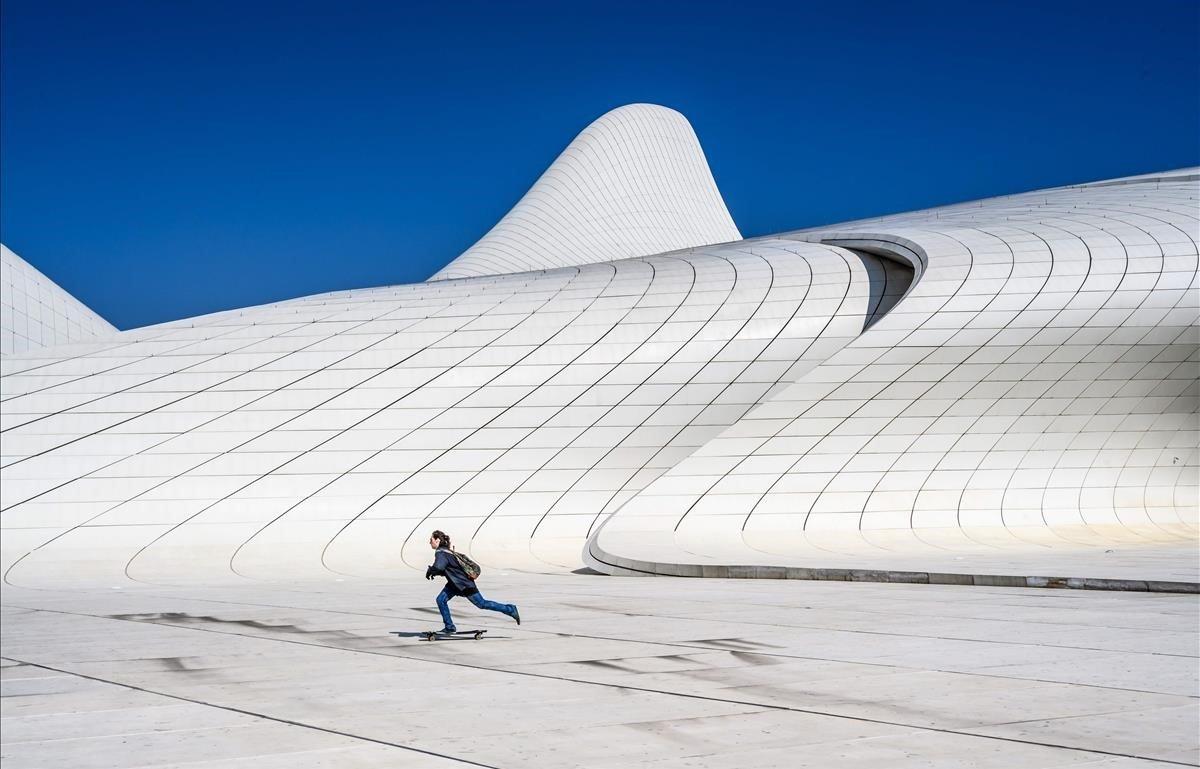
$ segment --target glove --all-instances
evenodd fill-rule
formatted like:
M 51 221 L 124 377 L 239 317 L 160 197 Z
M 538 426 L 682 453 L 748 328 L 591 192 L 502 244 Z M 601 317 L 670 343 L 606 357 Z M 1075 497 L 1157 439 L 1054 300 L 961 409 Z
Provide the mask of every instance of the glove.
M 434 571 L 432 566 L 427 568 L 425 576 L 426 580 L 432 580 L 434 577 Z

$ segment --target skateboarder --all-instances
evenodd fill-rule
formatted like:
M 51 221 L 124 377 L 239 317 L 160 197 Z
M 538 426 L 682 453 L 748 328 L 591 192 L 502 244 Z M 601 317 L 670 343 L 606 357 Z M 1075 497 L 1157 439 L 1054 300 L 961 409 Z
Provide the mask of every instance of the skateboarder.
M 451 550 L 451 540 L 447 534 L 435 529 L 429 541 L 430 546 L 435 552 L 435 562 L 427 569 L 426 578 L 431 580 L 436 576 L 444 576 L 448 581 L 436 600 L 444 624 L 443 633 L 455 633 L 456 629 L 448 606 L 449 600 L 457 596 L 467 597 L 476 607 L 505 614 L 513 618 L 519 626 L 521 621 L 517 606 L 510 604 L 502 604 L 485 599 L 479 592 L 474 582 L 462 568 Z

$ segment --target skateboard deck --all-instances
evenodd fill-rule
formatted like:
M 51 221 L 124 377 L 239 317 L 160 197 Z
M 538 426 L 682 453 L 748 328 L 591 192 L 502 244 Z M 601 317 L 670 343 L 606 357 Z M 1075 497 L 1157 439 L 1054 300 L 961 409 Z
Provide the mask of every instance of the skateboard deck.
M 422 633 L 421 639 L 425 641 L 433 641 L 433 640 L 450 638 L 458 636 L 471 636 L 474 640 L 478 640 L 488 631 L 484 630 L 463 630 L 452 633 L 448 633 L 439 630 L 437 631 L 426 631 Z
M 474 630 L 460 630 L 450 634 L 440 630 L 430 631 L 421 631 L 419 634 L 421 640 L 426 641 L 431 641 L 441 639 L 447 639 L 462 636 L 469 636 L 476 640 L 480 639 L 487 631 L 486 629 L 478 629 Z M 398 636 L 409 635 L 399 631 L 391 631 Z

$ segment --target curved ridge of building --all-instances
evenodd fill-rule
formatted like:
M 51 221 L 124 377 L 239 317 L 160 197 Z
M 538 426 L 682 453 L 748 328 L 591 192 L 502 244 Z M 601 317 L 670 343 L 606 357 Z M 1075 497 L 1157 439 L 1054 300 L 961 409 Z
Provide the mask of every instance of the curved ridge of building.
M 74 342 L 101 335 L 115 333 L 117 329 L 7 247 L 0 243 L 0 353 L 7 355 L 18 354 L 29 350 Z
M 649 104 L 631 104 L 610 111 L 590 124 L 576 137 L 513 208 L 473 246 L 429 279 L 438 280 L 556 268 L 656 254 L 742 239 L 719 192 L 695 133 L 684 115 L 665 107 Z
M 1097 584 L 1116 579 L 1123 587 L 1196 589 L 1199 331 L 1197 175 L 1184 171 L 1049 190 L 794 233 L 789 236 L 908 259 L 921 276 L 903 302 L 871 329 L 677 465 L 618 510 L 589 540 L 587 559 L 593 567 L 610 572 L 1025 584 Z

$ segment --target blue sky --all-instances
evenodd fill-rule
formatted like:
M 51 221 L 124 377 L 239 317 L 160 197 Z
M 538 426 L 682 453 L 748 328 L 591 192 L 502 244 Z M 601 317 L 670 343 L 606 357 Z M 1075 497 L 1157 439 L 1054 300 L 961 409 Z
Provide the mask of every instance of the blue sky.
M 0 236 L 6 244 L 121 329 L 335 289 L 421 281 L 475 241 L 510 207 L 579 130 L 601 113 L 628 102 L 653 102 L 681 110 L 695 127 L 733 217 L 746 236 L 1049 186 L 1200 164 L 1200 3 L 1178 2 L 813 3 L 479 2 L 120 2 L 3 1 Z

